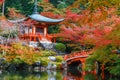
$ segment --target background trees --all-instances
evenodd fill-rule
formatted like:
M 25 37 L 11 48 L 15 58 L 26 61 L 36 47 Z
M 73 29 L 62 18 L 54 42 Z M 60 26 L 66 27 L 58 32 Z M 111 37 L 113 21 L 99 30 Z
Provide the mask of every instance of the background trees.
M 106 66 L 106 70 L 107 70 L 111 73 L 117 75 L 119 75 L 120 71 L 119 73 L 120 66 L 119 68 L 119 61 L 120 39 L 119 31 L 120 29 L 120 23 L 119 9 L 120 5 L 118 0 L 95 0 L 97 1 L 91 0 L 77 0 L 77 1 L 72 4 L 72 5 L 68 7 L 65 13 L 66 20 L 62 23 L 60 33 L 57 35 L 59 36 L 61 41 L 65 41 L 67 44 L 68 47 L 69 45 L 72 49 L 72 50 L 76 51 L 75 47 L 76 48 L 79 50 L 84 49 L 93 49 L 93 53 L 88 59 L 86 63 L 90 65 L 91 63 L 91 65 L 96 62 L 94 61 L 99 61 L 101 64 Z M 81 10 L 79 11 L 74 11 L 75 8 L 79 8 Z M 74 49 L 73 47 L 72 47 L 70 46 L 74 46 Z M 79 4 L 80 3 L 82 4 Z
M 14 0 L 16 1 L 9 0 L 5 0 L 5 15 L 8 15 L 9 8 L 14 8 L 18 11 L 17 12 L 21 13 L 25 15 L 31 14 L 33 10 L 33 1 L 31 0 Z
M 105 35 L 109 35 L 109 34 L 112 30 L 112 29 L 116 27 L 116 23 L 117 25 L 119 20 L 119 14 L 118 16 L 116 12 L 118 12 L 119 4 L 116 4 L 117 1 L 116 0 L 112 2 L 107 1 L 103 1 L 97 0 L 99 1 L 88 0 L 84 1 L 80 0 L 75 1 L 72 5 L 67 8 L 66 15 L 65 14 L 66 19 L 63 23 L 63 25 L 61 25 L 61 33 L 58 35 L 64 38 L 61 39 L 68 42 L 69 41 L 73 43 L 88 45 L 98 45 L 98 44 L 101 40 L 105 43 L 103 37 L 104 39 Z M 80 9 L 80 11 L 75 12 L 74 13 L 73 8 L 77 8 L 78 6 Z M 84 9 L 81 9 L 81 4 L 83 8 L 84 6 Z M 107 3 L 103 5 L 102 3 Z M 81 3 L 80 5 L 78 4 Z M 65 34 L 67 35 L 64 35 Z

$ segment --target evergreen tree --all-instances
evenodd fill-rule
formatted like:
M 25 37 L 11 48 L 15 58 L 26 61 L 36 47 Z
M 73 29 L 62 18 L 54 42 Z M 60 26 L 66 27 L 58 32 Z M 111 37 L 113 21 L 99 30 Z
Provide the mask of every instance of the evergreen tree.
M 17 12 L 21 12 L 23 7 L 22 8 L 21 0 L 14 0 L 16 1 L 10 0 L 6 0 L 5 3 L 5 15 L 9 15 L 7 14 L 8 12 L 8 8 L 13 8 L 13 7 L 17 10 L 19 11 Z
M 23 14 L 27 16 L 28 15 L 32 14 L 33 13 L 34 5 L 34 0 L 14 0 L 16 1 L 10 0 L 6 0 L 5 3 L 5 15 L 8 16 L 7 12 L 8 14 L 8 8 L 15 8 L 18 12 Z M 38 11 L 42 8 L 38 7 Z M 40 0 L 38 0 L 38 1 L 39 1 Z
M 32 14 L 34 7 L 34 2 L 31 0 L 21 0 L 22 11 L 21 12 L 26 15 L 28 15 Z

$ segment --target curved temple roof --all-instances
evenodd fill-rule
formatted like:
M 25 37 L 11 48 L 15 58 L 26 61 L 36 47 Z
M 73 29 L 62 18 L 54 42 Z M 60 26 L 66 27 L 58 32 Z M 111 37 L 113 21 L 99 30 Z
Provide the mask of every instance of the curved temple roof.
M 54 19 L 46 17 L 36 13 L 35 15 L 35 13 L 29 16 L 29 17 L 34 20 L 38 21 L 43 22 L 55 23 L 63 21 L 65 19 Z
M 38 13 L 37 8 L 37 0 L 35 0 L 34 9 L 34 10 L 33 14 L 28 16 L 28 17 L 32 19 L 40 22 L 53 23 L 57 23 L 63 21 L 65 19 L 54 19 L 43 16 L 42 15 Z M 21 22 L 25 20 L 25 18 L 17 20 L 7 20 L 10 22 L 16 23 L 17 22 Z
M 28 17 L 30 18 L 37 21 L 41 22 L 54 23 L 62 22 L 64 19 L 54 19 L 43 16 L 39 14 L 33 14 Z M 9 22 L 16 23 L 25 21 L 27 18 L 21 18 L 23 19 L 11 20 L 8 19 Z
M 26 18 L 21 18 L 23 19 L 11 20 L 7 19 L 9 22 L 14 23 L 22 22 L 26 20 Z

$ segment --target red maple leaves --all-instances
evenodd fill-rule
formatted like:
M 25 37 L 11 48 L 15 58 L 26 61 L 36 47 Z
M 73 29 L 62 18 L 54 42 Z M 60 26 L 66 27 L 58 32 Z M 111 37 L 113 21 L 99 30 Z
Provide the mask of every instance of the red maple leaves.
M 98 9 L 97 11 L 96 9 L 96 12 L 90 14 L 90 12 L 86 10 L 81 13 L 82 14 L 77 14 L 70 11 L 70 10 L 66 12 L 66 19 L 61 27 L 61 31 L 58 36 L 62 38 L 62 40 L 67 41 L 73 42 L 81 44 L 86 44 L 101 45 L 105 45 L 115 42 L 119 43 L 120 40 L 117 40 L 109 38 L 110 34 L 114 34 L 113 33 L 116 29 L 114 28 L 119 27 L 116 25 L 120 25 L 120 17 L 115 14 L 115 11 L 117 11 L 113 8 L 108 8 L 110 9 L 106 9 L 106 11 L 103 11 L 103 12 Z M 120 36 L 115 36 L 118 37 Z

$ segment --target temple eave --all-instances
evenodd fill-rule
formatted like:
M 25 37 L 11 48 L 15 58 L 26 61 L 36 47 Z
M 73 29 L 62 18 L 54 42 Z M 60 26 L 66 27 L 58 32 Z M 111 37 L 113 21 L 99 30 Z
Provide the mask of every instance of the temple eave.
M 33 14 L 28 17 L 30 18 L 37 21 L 41 22 L 50 23 L 58 23 L 63 21 L 65 19 L 54 19 L 43 16 L 39 14 Z
M 6 20 L 12 23 L 16 23 L 25 21 L 27 18 L 23 18 L 21 19 L 12 20 L 8 19 Z

